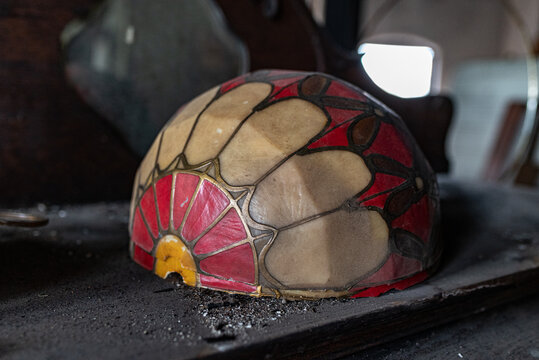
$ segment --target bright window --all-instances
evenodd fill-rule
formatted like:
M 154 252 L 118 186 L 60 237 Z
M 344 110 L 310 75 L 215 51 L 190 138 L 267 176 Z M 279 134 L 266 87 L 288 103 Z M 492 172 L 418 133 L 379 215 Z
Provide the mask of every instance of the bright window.
M 362 58 L 362 63 L 367 73 L 375 84 L 387 92 L 403 98 L 421 97 L 430 94 L 434 56 L 434 51 L 431 47 L 425 46 L 392 45 L 388 44 L 365 43 L 358 48 L 358 54 L 364 54 Z

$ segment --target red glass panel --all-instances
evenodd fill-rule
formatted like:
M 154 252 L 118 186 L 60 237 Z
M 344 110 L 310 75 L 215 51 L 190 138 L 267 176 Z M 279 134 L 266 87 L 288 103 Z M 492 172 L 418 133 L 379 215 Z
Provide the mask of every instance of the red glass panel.
M 194 248 L 194 252 L 197 254 L 203 254 L 218 250 L 224 247 L 245 239 L 247 236 L 244 226 L 240 218 L 235 209 L 230 209 L 226 215 L 206 234 L 197 242 Z
M 135 262 L 136 262 L 143 267 L 148 270 L 152 270 L 153 269 L 154 261 L 154 257 L 151 255 L 147 253 L 142 249 L 136 245 L 134 245 L 134 249 L 133 258 Z
M 376 173 L 374 182 L 372 186 L 364 193 L 357 199 L 362 205 L 367 206 L 376 206 L 382 209 L 388 196 L 389 196 L 390 192 L 388 191 L 400 185 L 406 181 L 405 179 L 398 176 L 380 173 Z M 384 192 L 385 191 L 389 192 L 376 196 L 374 195 Z M 371 198 L 369 197 L 375 196 L 374 198 L 365 201 L 364 199 Z
M 231 80 L 223 84 L 220 89 L 221 93 L 224 93 L 231 90 L 244 83 L 245 83 L 245 79 L 244 77 L 240 77 Z
M 364 113 L 363 111 L 359 110 L 345 110 L 331 107 L 327 106 L 326 109 L 328 112 L 331 118 L 331 122 L 330 126 L 332 127 L 336 126 L 340 124 Z
M 271 81 L 274 86 L 274 88 L 272 94 L 274 94 L 280 90 L 284 87 L 288 86 L 294 82 L 295 82 L 303 78 L 303 76 L 297 76 L 295 77 L 285 78 L 283 79 Z
M 140 209 L 137 209 L 135 213 L 134 224 L 133 222 L 132 238 L 133 242 L 138 245 L 145 250 L 149 252 L 153 249 L 153 241 L 145 225 L 140 213 Z
M 199 177 L 191 174 L 180 173 L 176 175 L 175 186 L 174 202 L 173 207 L 173 212 L 172 216 L 174 229 L 176 229 L 181 225 L 186 211 L 193 196 L 199 181 Z
M 155 208 L 155 204 L 153 187 L 150 187 L 145 193 L 142 198 L 140 204 L 140 208 L 149 227 L 151 231 L 154 238 L 158 237 L 159 233 L 157 221 L 157 216 Z
M 206 287 L 227 290 L 253 293 L 257 290 L 256 286 L 246 284 L 237 282 L 219 279 L 205 275 L 201 274 L 200 277 L 200 281 L 201 285 Z
M 200 268 L 207 273 L 239 281 L 254 283 L 255 279 L 255 270 L 253 254 L 250 244 L 244 244 L 214 255 L 200 261 Z
M 376 297 L 393 289 L 403 290 L 424 280 L 428 277 L 427 271 L 425 271 L 418 273 L 413 276 L 409 278 L 404 279 L 395 283 L 387 285 L 382 285 L 368 288 L 350 297 L 354 298 L 363 297 Z
M 381 122 L 379 130 L 376 138 L 370 147 L 364 153 L 365 155 L 374 154 L 381 154 L 398 161 L 408 167 L 411 167 L 413 162 L 412 156 L 410 152 L 395 128 L 391 125 Z
M 308 146 L 308 149 L 315 149 L 323 147 L 334 146 L 348 146 L 348 142 L 347 133 L 348 129 L 352 122 L 349 122 L 332 130 L 324 135 L 319 139 L 315 141 Z
M 172 188 L 172 175 L 169 175 L 157 181 L 155 185 L 156 191 L 156 196 L 158 207 L 160 219 L 161 227 L 166 230 L 169 226 L 170 210 L 170 199 Z
M 333 96 L 343 97 L 348 98 L 355 99 L 367 102 L 367 98 L 363 95 L 359 93 L 355 90 L 343 84 L 336 81 L 332 81 L 332 82 L 327 91 L 326 90 L 326 95 Z
M 182 230 L 182 236 L 188 241 L 192 241 L 204 231 L 222 212 L 229 205 L 229 200 L 222 190 L 209 181 L 204 180 L 200 187 L 196 196 L 192 207 Z
M 272 101 L 279 99 L 298 96 L 298 88 L 297 84 L 292 84 L 287 87 L 282 89 L 280 92 L 273 96 Z
M 383 209 L 386 201 L 390 193 L 386 193 L 377 196 L 371 199 L 365 201 L 361 201 L 362 206 L 374 206 Z

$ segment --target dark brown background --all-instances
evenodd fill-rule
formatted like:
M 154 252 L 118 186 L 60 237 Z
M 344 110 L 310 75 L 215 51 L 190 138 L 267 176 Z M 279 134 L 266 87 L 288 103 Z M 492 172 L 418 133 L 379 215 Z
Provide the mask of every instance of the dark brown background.
M 0 207 L 4 207 L 36 202 L 83 202 L 107 199 L 124 199 L 130 196 L 130 185 L 139 160 L 128 149 L 109 124 L 84 103 L 65 79 L 63 71 L 60 34 L 66 24 L 75 17 L 83 17 L 99 2 L 95 0 L 1 0 L 0 5 Z
M 0 4 L 0 208 L 39 203 L 73 203 L 129 199 L 134 174 L 140 158 L 132 152 L 112 125 L 88 106 L 68 83 L 64 72 L 60 35 L 66 24 L 74 18 L 85 18 L 100 1 L 94 0 L 3 0 Z M 303 2 L 299 0 L 280 1 L 278 11 L 268 14 L 263 2 L 252 0 L 218 1 L 231 28 L 245 43 L 250 53 L 251 69 L 276 68 L 326 72 L 354 83 L 377 97 L 402 116 L 435 170 L 444 172 L 448 170 L 448 162 L 444 152 L 445 138 L 452 114 L 452 101 L 444 96 L 435 96 L 406 100 L 387 94 L 371 82 L 360 66 L 360 60 L 355 52 L 338 47 L 325 30 L 317 27 Z

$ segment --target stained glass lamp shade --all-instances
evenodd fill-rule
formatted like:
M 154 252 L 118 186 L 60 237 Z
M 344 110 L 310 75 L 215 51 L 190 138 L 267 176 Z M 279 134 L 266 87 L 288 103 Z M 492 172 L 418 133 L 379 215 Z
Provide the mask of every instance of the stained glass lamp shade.
M 438 234 L 439 210 L 436 179 L 430 167 L 401 120 L 388 108 L 354 86 L 325 74 L 270 70 L 254 72 L 234 79 L 206 92 L 179 109 L 158 135 L 139 168 L 135 180 L 130 215 L 131 255 L 138 264 L 162 277 L 178 272 L 187 285 L 258 296 L 273 296 L 289 298 L 315 298 L 341 296 L 375 296 L 391 289 L 403 289 L 425 279 L 438 263 L 442 251 Z

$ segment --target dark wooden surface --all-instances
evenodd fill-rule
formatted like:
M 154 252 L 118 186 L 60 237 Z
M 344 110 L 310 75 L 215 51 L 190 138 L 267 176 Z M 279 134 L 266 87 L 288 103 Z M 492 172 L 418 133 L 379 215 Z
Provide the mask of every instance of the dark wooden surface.
M 441 185 L 444 236 L 446 241 L 444 260 L 439 272 L 425 282 L 404 291 L 394 292 L 375 298 L 284 302 L 278 299 L 266 298 L 260 299 L 195 289 L 162 280 L 134 264 L 127 256 L 127 204 L 102 204 L 46 209 L 51 218 L 50 226 L 37 230 L 3 228 L 0 234 L 0 356 L 10 358 L 176 358 L 213 357 L 250 358 L 312 358 L 360 355 L 362 350 L 441 325 L 539 292 L 539 195 L 538 191 L 458 183 L 443 181 Z M 458 359 L 459 343 L 449 344 L 444 348 Z M 407 350 L 397 346 L 394 351 L 405 355 Z M 492 358 L 486 348 L 480 358 Z
M 497 359 L 512 360 L 533 360 L 539 358 L 539 296 L 535 295 L 530 297 L 482 312 L 451 323 L 445 326 L 431 329 L 398 340 L 387 344 L 380 345 L 346 357 L 345 360 L 400 360 L 404 359 L 423 360 L 458 359 L 479 360 Z

